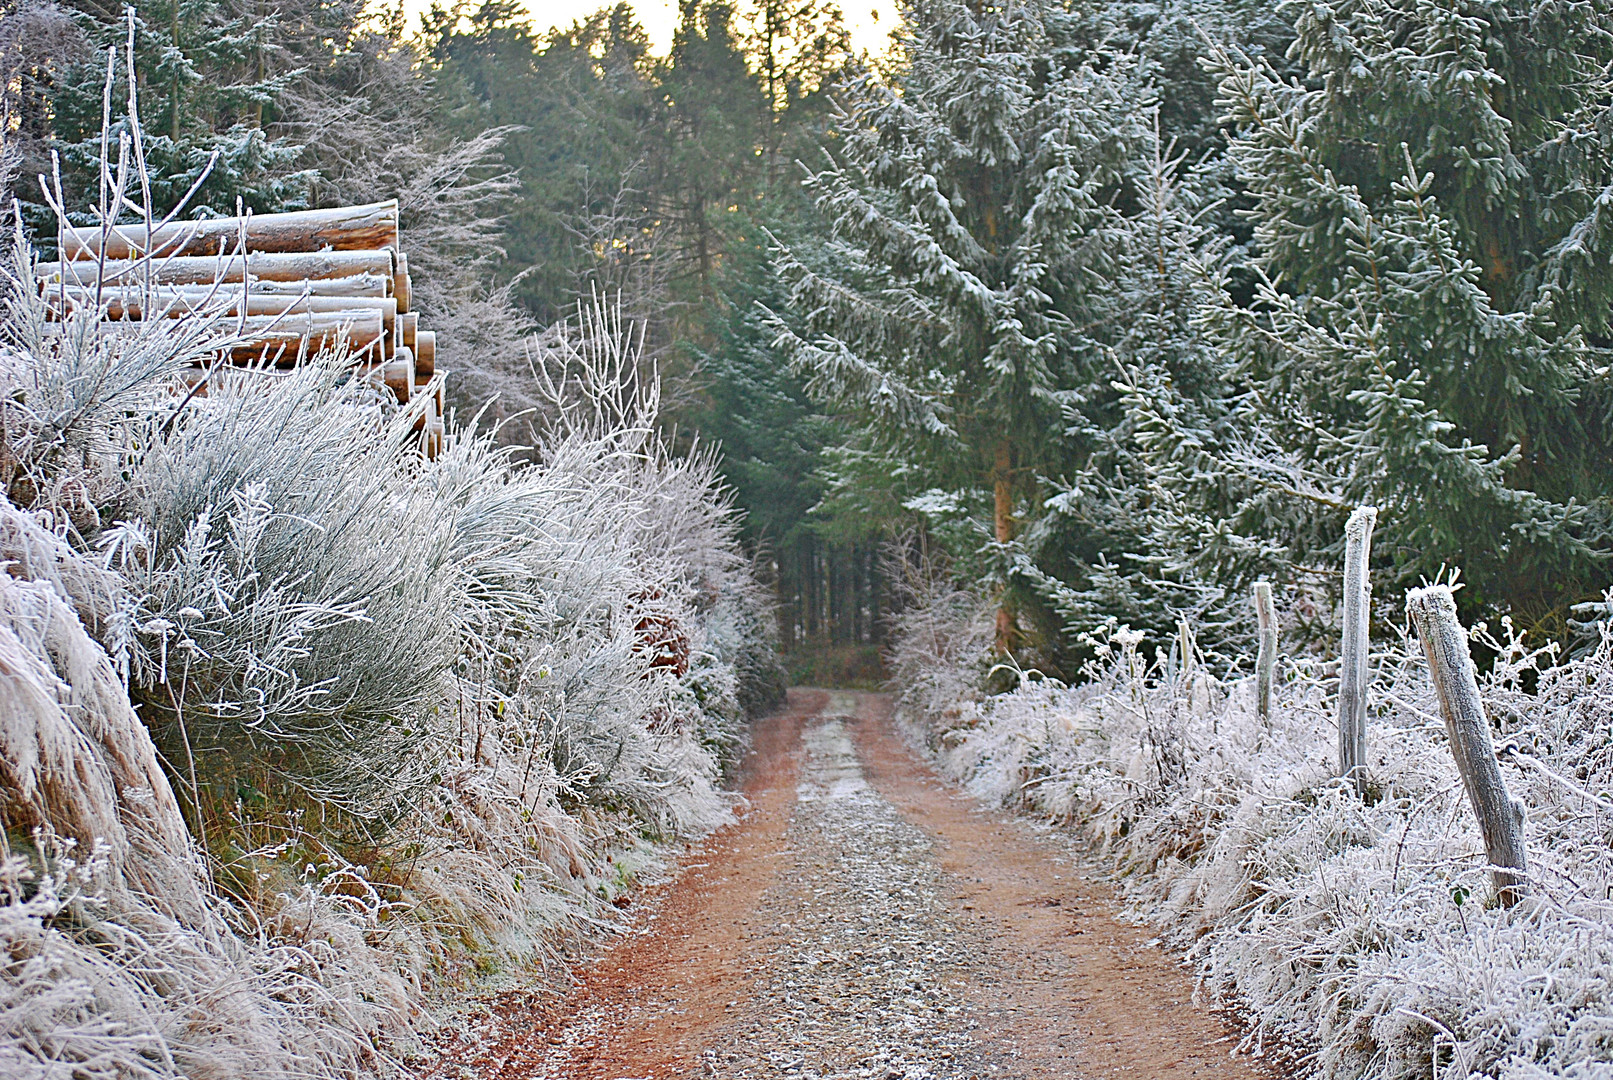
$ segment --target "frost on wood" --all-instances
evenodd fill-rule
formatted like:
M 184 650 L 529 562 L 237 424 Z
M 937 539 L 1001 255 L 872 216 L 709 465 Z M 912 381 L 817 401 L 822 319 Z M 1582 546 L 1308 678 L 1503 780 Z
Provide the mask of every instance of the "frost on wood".
M 1257 712 L 1262 721 L 1269 721 L 1278 643 L 1277 623 L 1270 582 L 1256 581 L 1253 587 L 1253 600 L 1257 618 L 1258 636 L 1258 652 L 1256 662 L 1256 678 Z
M 1510 795 L 1495 756 L 1488 717 L 1478 687 L 1466 633 L 1461 626 L 1449 586 L 1434 586 L 1409 592 L 1406 607 L 1421 639 L 1455 761 L 1482 833 L 1501 903 L 1508 907 L 1523 895 L 1527 869 L 1524 806 Z
M 1377 514 L 1375 507 L 1363 506 L 1352 512 L 1345 529 L 1346 543 L 1343 595 L 1343 622 L 1339 677 L 1338 756 L 1339 775 L 1352 783 L 1358 794 L 1365 796 L 1368 781 L 1366 726 L 1371 585 L 1369 574 L 1371 537 Z

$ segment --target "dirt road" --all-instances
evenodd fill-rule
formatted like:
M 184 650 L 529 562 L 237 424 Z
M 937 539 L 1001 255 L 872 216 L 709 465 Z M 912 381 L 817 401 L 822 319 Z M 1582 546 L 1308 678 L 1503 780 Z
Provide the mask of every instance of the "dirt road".
M 484 1080 L 645 1080 L 684 1077 L 784 1080 L 954 1080 L 1020 1077 L 1242 1080 L 1275 1075 L 1230 1053 L 1238 1038 L 1222 1019 L 1193 1007 L 1190 980 L 1136 928 L 1114 920 L 1112 899 L 1071 857 L 1067 839 L 979 806 L 936 777 L 890 727 L 888 698 L 874 694 L 796 690 L 783 713 L 761 725 L 743 776 L 748 807 L 739 821 L 690 852 L 677 879 L 650 902 L 636 929 L 580 969 L 578 986 L 558 1003 L 534 1004 L 527 995 L 509 995 L 473 1025 L 433 1075 Z

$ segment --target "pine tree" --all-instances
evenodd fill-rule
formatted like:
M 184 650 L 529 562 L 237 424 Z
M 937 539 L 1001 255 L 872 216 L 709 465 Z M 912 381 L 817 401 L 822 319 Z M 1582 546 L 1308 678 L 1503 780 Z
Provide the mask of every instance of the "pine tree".
M 808 181 L 832 233 L 820 244 L 780 248 L 776 266 L 791 288 L 790 309 L 773 317 L 778 345 L 809 378 L 812 392 L 868 425 L 859 461 L 879 463 L 864 476 L 938 519 L 963 510 L 1003 594 L 998 621 L 998 648 L 1013 648 L 1022 630 L 1015 613 L 1024 589 L 1010 588 L 1020 526 L 1038 513 L 1043 479 L 1069 465 L 1069 447 L 1061 437 L 1065 410 L 1077 404 L 1103 365 L 1103 353 L 1085 329 L 1108 320 L 1108 293 L 1100 284 L 1116 273 L 1127 165 L 1143 135 L 1136 84 L 1122 58 L 1082 41 L 1077 21 L 1049 2 L 985 5 L 936 0 L 914 6 L 893 81 L 865 78 L 833 136 L 834 158 Z
M 277 13 L 242 0 L 156 0 L 114 15 L 89 6 L 73 13 L 87 47 L 76 63 L 63 67 L 42 104 L 48 111 L 49 145 L 60 153 L 64 184 L 75 206 L 95 190 L 109 48 L 121 56 L 132 44 L 141 84 L 136 87 L 143 119 L 144 150 L 151 170 L 153 205 L 162 213 L 179 202 L 198 180 L 203 181 L 188 205 L 221 214 L 235 214 L 238 199 L 259 213 L 306 206 L 315 174 L 302 160 L 302 145 L 271 130 L 279 99 L 303 72 L 287 63 L 281 42 L 286 36 Z M 32 205 L 24 209 L 37 224 L 50 216 L 27 184 L 20 192 Z M 111 100 L 120 106 L 129 95 L 121 63 L 116 68 Z
M 1609 536 L 1607 466 L 1613 438 L 1605 376 L 1613 284 L 1613 227 L 1605 210 L 1613 169 L 1604 117 L 1613 98 L 1613 11 L 1608 4 L 1541 5 L 1516 1 L 1322 2 L 1299 9 L 1293 53 L 1308 69 L 1306 82 L 1285 80 L 1264 60 L 1223 52 L 1216 59 L 1221 105 L 1236 134 L 1229 152 L 1253 205 L 1252 291 L 1225 277 L 1203 324 L 1227 357 L 1239 417 L 1217 454 L 1244 493 L 1220 520 L 1241 536 L 1278 546 L 1291 562 L 1335 545 L 1349 506 L 1376 503 L 1381 513 L 1380 561 L 1404 580 L 1459 564 L 1470 583 L 1463 602 L 1481 609 L 1511 608 L 1526 622 L 1556 632 L 1566 605 L 1602 585 Z
M 1071 640 L 1102 626 L 1128 625 L 1169 641 L 1182 617 L 1191 618 L 1201 647 L 1216 654 L 1249 638 L 1245 603 L 1235 586 L 1250 572 L 1268 567 L 1270 553 L 1207 521 L 1207 510 L 1219 508 L 1225 478 L 1211 452 L 1232 437 L 1233 412 L 1225 396 L 1225 360 L 1194 324 L 1194 315 L 1225 268 L 1233 246 L 1222 230 L 1231 193 L 1222 182 L 1223 166 L 1214 154 L 1190 168 L 1176 145 L 1156 130 L 1136 165 L 1136 208 L 1126 217 L 1123 254 L 1112 282 L 1115 315 L 1104 329 L 1111 364 L 1107 385 L 1093 387 L 1079 407 L 1068 411 L 1067 438 L 1082 451 L 1081 463 L 1065 488 L 1047 500 L 1048 513 L 1025 542 L 1030 562 L 1021 572 L 1034 577 L 1062 615 Z

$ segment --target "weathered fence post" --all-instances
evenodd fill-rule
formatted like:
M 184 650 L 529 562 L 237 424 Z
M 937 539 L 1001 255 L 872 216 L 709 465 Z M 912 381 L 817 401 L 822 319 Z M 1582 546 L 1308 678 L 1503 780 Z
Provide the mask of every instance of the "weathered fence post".
M 1343 631 L 1341 649 L 1338 734 L 1339 738 L 1339 775 L 1352 781 L 1359 795 L 1365 796 L 1367 783 L 1366 719 L 1370 605 L 1370 579 L 1368 573 L 1371 539 L 1377 512 L 1373 506 L 1361 506 L 1352 513 L 1346 526 L 1346 545 L 1343 598 Z
M 1468 644 L 1468 638 L 1459 621 L 1450 587 L 1438 585 L 1408 592 L 1407 609 L 1422 642 L 1458 769 L 1482 832 L 1500 902 L 1509 907 L 1523 896 L 1526 866 L 1523 806 L 1509 794 L 1496 758 Z
M 1258 650 L 1256 666 L 1257 684 L 1257 712 L 1262 723 L 1269 723 L 1278 639 L 1276 619 L 1270 583 L 1264 580 L 1253 583 L 1253 596 L 1258 628 Z

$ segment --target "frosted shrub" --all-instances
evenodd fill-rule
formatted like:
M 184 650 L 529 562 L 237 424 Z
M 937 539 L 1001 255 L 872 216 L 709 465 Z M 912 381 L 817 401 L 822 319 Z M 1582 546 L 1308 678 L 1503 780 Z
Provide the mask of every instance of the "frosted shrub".
M 331 1076 L 398 1071 L 387 1050 L 431 1023 L 430 996 L 478 972 L 556 961 L 568 939 L 609 921 L 614 897 L 663 840 L 708 830 L 729 815 L 717 783 L 740 738 L 744 707 L 768 700 L 768 613 L 735 540 L 735 524 L 711 454 L 670 455 L 658 436 L 659 383 L 641 364 L 632 328 L 601 306 L 551 334 L 527 356 L 532 397 L 543 405 L 535 448 L 501 447 L 498 429 L 450 420 L 442 452 L 429 461 L 416 450 L 413 411 L 353 377 L 339 351 L 286 371 L 230 367 L 209 373 L 205 394 L 186 392 L 183 370 L 231 343 L 228 319 L 150 319 L 107 337 L 87 309 L 53 322 L 19 236 L 0 346 L 0 814 L 12 850 L 0 851 L 0 946 L 13 961 L 0 972 L 0 1071 L 27 1077 Z M 108 153 L 101 213 L 108 226 L 143 187 L 132 89 L 126 133 Z
M 906 694 L 903 711 L 939 737 L 943 762 L 978 793 L 1078 827 L 1111 862 L 1135 912 L 1160 926 L 1193 959 L 1206 989 L 1249 1011 L 1254 1048 L 1278 1042 L 1312 1053 L 1316 1074 L 1328 1077 L 1601 1077 L 1613 1052 L 1613 652 L 1607 636 L 1591 654 L 1558 667 L 1509 636 L 1489 641 L 1501 657 L 1481 686 L 1507 785 L 1526 807 L 1531 897 L 1509 911 L 1496 904 L 1479 831 L 1453 762 L 1418 643 L 1399 641 L 1372 655 L 1368 799 L 1334 776 L 1337 672 L 1304 656 L 1285 659 L 1269 725 L 1260 723 L 1254 676 L 1227 681 L 1143 661 L 1139 636 L 1122 631 L 1100 640 L 1089 682 L 1074 688 L 1030 680 L 1003 696 L 939 708 L 925 690 Z

